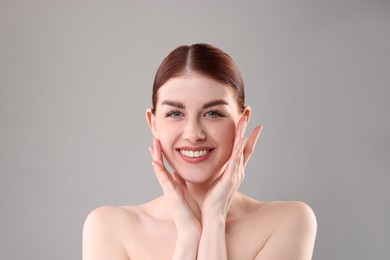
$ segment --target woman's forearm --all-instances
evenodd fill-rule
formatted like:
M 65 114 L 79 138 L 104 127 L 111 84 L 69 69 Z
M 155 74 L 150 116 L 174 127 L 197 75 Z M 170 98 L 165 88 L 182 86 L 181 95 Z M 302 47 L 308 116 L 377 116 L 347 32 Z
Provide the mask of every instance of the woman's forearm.
M 221 217 L 206 217 L 202 219 L 202 232 L 200 240 L 197 259 L 200 260 L 218 259 L 219 260 L 227 260 L 227 252 L 225 232 L 225 226 L 226 222 L 224 217 L 220 216 Z
M 182 235 L 178 234 L 178 235 L 172 260 L 182 260 L 184 259 L 193 260 L 197 259 L 198 248 L 200 237 L 200 235 L 193 233 L 195 234 L 190 234 Z

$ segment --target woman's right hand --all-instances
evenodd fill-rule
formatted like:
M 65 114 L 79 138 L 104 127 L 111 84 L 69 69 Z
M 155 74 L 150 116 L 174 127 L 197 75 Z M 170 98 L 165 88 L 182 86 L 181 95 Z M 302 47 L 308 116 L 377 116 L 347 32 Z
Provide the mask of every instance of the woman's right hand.
M 201 214 L 199 206 L 189 193 L 185 182 L 177 173 L 173 171 L 172 176 L 164 165 L 161 145 L 158 139 L 153 139 L 153 147 L 149 148 L 153 160 L 152 163 L 157 178 L 163 190 L 165 196 L 171 205 L 173 212 L 175 225 L 177 230 L 178 240 L 183 239 L 189 239 L 193 238 L 199 240 L 201 235 Z

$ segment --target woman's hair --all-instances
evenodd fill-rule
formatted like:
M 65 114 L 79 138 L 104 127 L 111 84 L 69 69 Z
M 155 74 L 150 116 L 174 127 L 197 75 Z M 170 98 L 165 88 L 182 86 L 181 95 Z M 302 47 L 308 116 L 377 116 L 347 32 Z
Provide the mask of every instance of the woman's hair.
M 239 108 L 243 111 L 244 109 L 245 96 L 244 91 L 244 85 L 239 68 L 236 65 L 233 60 L 228 54 L 213 46 L 208 44 L 194 44 L 190 46 L 180 46 L 173 50 L 162 62 L 156 73 L 153 86 L 152 103 L 153 101 L 152 113 L 155 113 L 157 98 L 157 93 L 160 87 L 166 83 L 169 79 L 191 73 L 198 73 L 231 87 L 235 94 L 235 98 Z

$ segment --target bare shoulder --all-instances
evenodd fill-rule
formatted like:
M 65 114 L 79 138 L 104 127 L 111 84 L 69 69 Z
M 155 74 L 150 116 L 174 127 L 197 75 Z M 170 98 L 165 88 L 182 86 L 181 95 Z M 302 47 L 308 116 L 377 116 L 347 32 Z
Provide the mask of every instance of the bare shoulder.
M 95 209 L 90 212 L 87 217 L 84 224 L 84 232 L 88 232 L 88 231 L 97 233 L 106 233 L 113 232 L 117 233 L 121 231 L 126 229 L 126 227 L 135 224 L 139 219 L 140 211 L 137 206 L 128 207 L 126 208 L 117 206 L 113 206 L 105 205 L 107 206 L 102 206 Z
M 86 224 L 94 224 L 92 223 L 98 224 L 102 224 L 105 222 L 112 222 L 112 220 L 127 221 L 136 220 L 138 215 L 140 211 L 139 206 L 125 206 L 127 207 L 120 206 L 116 206 L 106 205 L 97 208 L 91 211 L 88 215 L 86 219 Z
M 108 259 L 112 258 L 119 259 L 129 259 L 129 253 L 125 245 L 126 239 L 129 233 L 133 232 L 135 226 L 139 225 L 140 219 L 140 214 L 142 214 L 141 208 L 137 206 L 124 207 L 110 206 L 102 206 L 95 209 L 89 213 L 85 221 L 83 229 L 83 259 Z
M 302 224 L 308 225 L 312 225 L 316 226 L 316 219 L 315 215 L 313 211 L 309 205 L 303 202 L 299 201 L 276 201 L 272 202 L 268 202 L 264 203 L 259 209 L 257 213 L 270 215 L 273 218 L 280 224 L 290 225 L 292 224 L 296 225 L 298 222 Z
M 297 201 L 289 201 L 287 202 L 268 202 L 261 205 L 256 212 L 260 219 L 265 219 L 265 223 L 271 227 L 268 239 L 263 246 L 256 259 L 291 259 L 293 255 L 293 259 L 311 259 L 313 251 L 316 234 L 317 226 L 316 218 L 314 213 L 310 206 L 303 202 Z
M 299 201 L 281 201 L 261 202 L 247 196 L 240 194 L 239 196 L 240 214 L 238 215 L 244 216 L 248 215 L 250 219 L 253 219 L 253 221 L 269 222 L 270 221 L 280 226 L 280 224 L 289 225 L 296 225 L 298 221 L 303 224 L 312 225 L 316 226 L 316 219 L 315 215 L 313 211 L 309 205 L 303 202 Z

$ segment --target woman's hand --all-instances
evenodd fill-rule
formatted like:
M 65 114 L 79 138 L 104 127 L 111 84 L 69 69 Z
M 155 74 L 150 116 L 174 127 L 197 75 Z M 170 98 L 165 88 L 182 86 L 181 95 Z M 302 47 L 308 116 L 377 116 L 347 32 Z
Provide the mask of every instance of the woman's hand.
M 225 219 L 231 203 L 231 200 L 241 184 L 245 175 L 245 167 L 249 160 L 249 159 L 253 152 L 258 138 L 263 126 L 259 126 L 254 129 L 250 137 L 245 144 L 246 138 L 244 134 L 247 124 L 247 119 L 244 115 L 239 121 L 236 128 L 236 133 L 232 151 L 228 164 L 224 172 L 214 183 L 207 194 L 201 210 L 202 215 L 202 219 L 210 217 L 214 218 L 215 217 L 221 216 Z
M 158 180 L 163 190 L 164 194 L 168 200 L 172 208 L 174 215 L 174 219 L 178 234 L 178 239 L 182 238 L 187 238 L 192 236 L 196 236 L 200 237 L 201 231 L 201 217 L 200 208 L 187 189 L 186 182 L 175 172 L 170 174 L 164 165 L 161 145 L 158 139 L 154 139 L 153 142 L 154 146 L 149 148 L 151 154 L 153 159 L 152 164 Z
M 224 172 L 213 184 L 206 196 L 201 209 L 188 191 L 186 183 L 177 173 L 173 172 L 172 176 L 165 167 L 163 163 L 162 149 L 159 141 L 154 138 L 154 146 L 150 150 L 153 160 L 154 171 L 167 199 L 172 206 L 174 218 L 178 236 L 175 248 L 173 259 L 227 259 L 227 252 L 225 238 L 225 232 L 226 216 L 231 204 L 231 200 L 241 184 L 245 174 L 244 170 L 247 163 L 254 150 L 255 145 L 262 128 L 261 126 L 256 127 L 247 142 L 244 136 L 246 125 L 246 117 L 243 116 L 237 125 L 235 139 L 230 159 Z
M 246 138 L 244 136 L 247 118 L 243 116 L 237 125 L 234 143 L 230 159 L 224 172 L 213 184 L 207 194 L 201 209 L 202 215 L 202 235 L 200 240 L 197 259 L 199 260 L 214 259 L 218 259 L 223 260 L 228 259 L 227 252 L 225 228 L 226 230 L 226 220 L 227 214 L 234 196 L 243 180 L 245 173 L 244 169 L 248 161 L 254 150 L 255 145 L 262 128 L 261 126 L 256 127 L 245 145 Z

